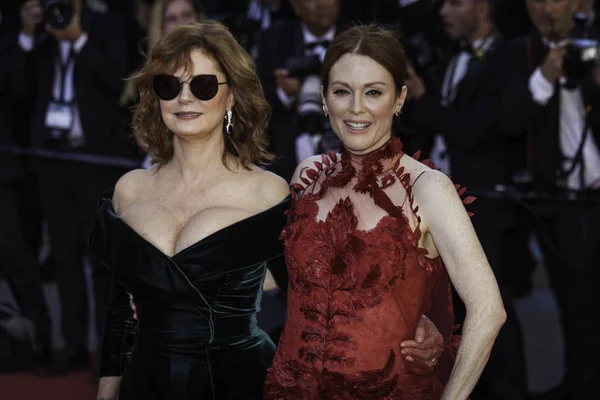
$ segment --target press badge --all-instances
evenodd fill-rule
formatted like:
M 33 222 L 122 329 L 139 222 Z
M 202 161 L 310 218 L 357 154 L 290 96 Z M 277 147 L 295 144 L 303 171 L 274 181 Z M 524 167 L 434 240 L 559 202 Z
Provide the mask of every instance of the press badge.
M 45 124 L 48 128 L 68 131 L 72 128 L 74 116 L 73 113 L 73 104 L 54 102 L 50 102 L 47 111 L 45 120 Z

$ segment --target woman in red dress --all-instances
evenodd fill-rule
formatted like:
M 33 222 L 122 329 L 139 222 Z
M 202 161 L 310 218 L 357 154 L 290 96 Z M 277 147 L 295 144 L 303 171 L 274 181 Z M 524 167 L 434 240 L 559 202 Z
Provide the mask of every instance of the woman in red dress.
M 400 115 L 406 96 L 404 82 L 406 63 L 402 45 L 392 34 L 373 26 L 351 28 L 335 39 L 327 52 L 322 73 L 324 110 L 343 145 L 342 153 L 306 159 L 297 170 L 292 182 L 296 191 L 284 233 L 286 262 L 290 276 L 288 299 L 288 317 L 266 385 L 266 399 L 297 399 L 467 399 L 480 375 L 505 316 L 497 285 L 456 188 L 448 177 L 403 153 L 401 140 L 391 137 L 392 120 Z M 423 314 L 430 318 L 446 339 L 446 348 L 434 372 L 417 371 L 401 352 L 401 342 L 414 337 L 417 324 Z M 467 311 L 461 344 L 456 357 L 450 280 L 465 303 Z

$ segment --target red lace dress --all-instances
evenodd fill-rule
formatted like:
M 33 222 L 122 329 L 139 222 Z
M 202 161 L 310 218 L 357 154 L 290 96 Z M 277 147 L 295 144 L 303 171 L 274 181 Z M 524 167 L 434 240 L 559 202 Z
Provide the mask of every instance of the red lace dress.
M 441 259 L 427 257 L 427 251 L 418 247 L 420 236 L 418 208 L 413 206 L 411 178 L 401 165 L 402 145 L 398 139 L 392 139 L 380 149 L 363 156 L 356 156 L 342 149 L 341 159 L 332 153 L 301 174 L 303 184 L 295 187 L 301 194 L 295 196 L 282 237 L 285 241 L 285 254 L 290 277 L 288 300 L 288 317 L 276 355 L 266 381 L 266 399 L 407 399 L 414 400 L 439 398 L 454 361 L 454 320 L 449 279 Z M 420 372 L 400 354 L 400 342 L 414 338 L 417 324 L 422 314 L 428 315 L 447 339 L 446 347 L 435 372 Z

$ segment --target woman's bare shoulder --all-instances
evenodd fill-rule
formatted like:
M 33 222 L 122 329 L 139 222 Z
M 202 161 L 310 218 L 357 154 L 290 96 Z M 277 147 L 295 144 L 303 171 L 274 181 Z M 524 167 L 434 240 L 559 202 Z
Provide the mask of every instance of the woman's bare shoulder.
M 451 188 L 454 189 L 454 185 L 449 177 L 444 173 L 411 157 L 402 157 L 402 165 L 405 169 L 405 172 L 410 174 L 411 180 L 411 184 L 415 193 L 419 192 L 423 192 L 431 194 Z
M 249 176 L 251 177 L 252 183 L 249 188 L 253 193 L 258 195 L 267 206 L 272 206 L 278 203 L 287 197 L 290 193 L 290 188 L 288 183 L 286 180 L 270 171 L 264 170 L 258 167 L 255 167 L 250 171 Z
M 410 173 L 410 184 L 413 196 L 413 205 L 418 208 L 419 214 L 422 218 L 422 230 L 427 230 L 429 225 L 435 218 L 440 217 L 454 213 L 464 213 L 465 209 L 458 193 L 455 185 L 449 176 L 444 173 L 410 157 L 406 157 L 401 161 L 406 173 Z
M 468 221 L 468 213 L 455 184 L 448 175 L 442 172 L 431 168 L 419 162 L 423 166 L 415 166 L 415 175 L 411 175 L 411 182 L 412 192 L 414 196 L 414 205 L 418 207 L 422 221 L 423 231 L 429 230 L 433 225 L 439 225 L 440 221 L 446 220 L 460 216 L 461 221 Z
M 115 186 L 113 196 L 113 202 L 114 206 L 117 211 L 126 208 L 138 199 L 143 189 L 153 177 L 156 172 L 153 167 L 149 170 L 139 169 L 132 170 L 120 177 Z

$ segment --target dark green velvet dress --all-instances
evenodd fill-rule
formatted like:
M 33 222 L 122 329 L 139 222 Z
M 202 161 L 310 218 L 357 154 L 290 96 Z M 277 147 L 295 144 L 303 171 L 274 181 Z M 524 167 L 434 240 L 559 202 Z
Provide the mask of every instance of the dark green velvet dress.
M 148 242 L 117 216 L 111 201 L 112 193 L 107 193 L 101 198 L 90 237 L 90 249 L 114 274 L 109 311 L 106 318 L 101 353 L 100 376 L 123 376 L 119 400 L 262 399 L 266 370 L 270 365 L 276 349 L 268 335 L 258 328 L 256 318 L 262 295 L 262 286 L 268 263 L 280 285 L 286 285 L 282 243 L 278 238 L 286 221 L 285 212 L 289 207 L 290 197 L 273 207 L 216 232 L 171 257 L 167 256 Z M 137 323 L 133 318 L 128 292 L 134 296 L 137 312 Z

